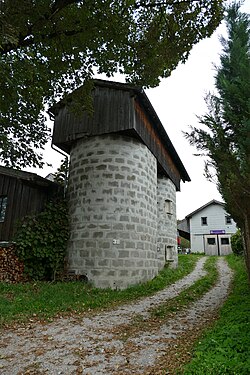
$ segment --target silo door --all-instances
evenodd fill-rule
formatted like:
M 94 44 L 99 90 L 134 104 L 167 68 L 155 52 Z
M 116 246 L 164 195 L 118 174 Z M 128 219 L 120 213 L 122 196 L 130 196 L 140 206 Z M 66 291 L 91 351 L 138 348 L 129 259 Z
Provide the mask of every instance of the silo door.
M 208 255 L 219 255 L 218 240 L 218 236 L 216 235 L 204 235 L 205 249 L 205 254 Z

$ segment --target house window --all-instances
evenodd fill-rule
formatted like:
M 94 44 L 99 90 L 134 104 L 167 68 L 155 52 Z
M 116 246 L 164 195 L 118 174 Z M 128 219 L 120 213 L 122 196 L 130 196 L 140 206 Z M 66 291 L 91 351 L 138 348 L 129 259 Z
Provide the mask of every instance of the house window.
M 4 222 L 6 212 L 7 202 L 7 196 L 1 196 L 0 199 L 0 222 Z
M 232 224 L 232 220 L 231 216 L 227 215 L 226 217 L 225 215 L 225 220 L 226 224 Z
M 215 245 L 216 241 L 215 243 L 215 238 L 208 238 L 207 241 L 208 245 Z
M 207 225 L 207 217 L 201 217 L 201 225 Z
M 229 238 L 228 237 L 224 238 L 222 236 L 221 241 L 221 245 L 229 245 Z
M 173 213 L 172 202 L 171 200 L 165 200 L 165 213 L 167 214 L 171 214 Z

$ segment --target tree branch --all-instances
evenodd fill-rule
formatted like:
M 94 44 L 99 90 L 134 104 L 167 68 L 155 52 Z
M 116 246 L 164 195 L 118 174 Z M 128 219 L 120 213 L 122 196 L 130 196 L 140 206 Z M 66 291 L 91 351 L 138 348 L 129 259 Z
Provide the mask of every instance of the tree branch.
M 0 53 L 4 55 L 11 51 L 22 47 L 26 47 L 30 46 L 34 43 L 33 32 L 35 26 L 40 23 L 44 26 L 50 21 L 52 21 L 53 17 L 59 12 L 64 9 L 68 6 L 72 4 L 77 4 L 83 1 L 81 0 L 56 0 L 51 7 L 50 13 L 45 13 L 37 19 L 35 23 L 29 25 L 25 34 L 19 33 L 18 44 L 11 43 L 7 43 L 1 46 Z M 77 31 L 64 32 L 64 36 L 71 36 L 77 34 L 82 31 L 77 30 Z M 56 37 L 57 33 L 52 33 L 54 34 L 41 36 L 44 40 L 47 37 L 52 40 L 52 37 Z
M 81 2 L 83 0 L 55 0 L 55 1 L 51 8 L 52 12 L 50 19 L 57 13 L 61 10 L 68 6 L 69 5 L 73 4 L 77 4 Z
M 135 3 L 135 8 L 138 9 L 142 7 L 143 8 L 153 8 L 159 6 L 170 6 L 183 4 L 188 4 L 197 2 L 200 0 L 183 0 L 175 1 L 177 0 L 168 1 L 170 0 L 162 1 L 158 1 L 147 3 L 146 2 L 141 0 Z

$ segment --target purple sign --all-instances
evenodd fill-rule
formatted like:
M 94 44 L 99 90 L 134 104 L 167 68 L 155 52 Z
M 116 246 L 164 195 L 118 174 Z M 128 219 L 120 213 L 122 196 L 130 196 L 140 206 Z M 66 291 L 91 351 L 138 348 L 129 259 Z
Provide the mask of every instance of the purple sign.
M 210 230 L 210 234 L 225 234 L 225 230 Z

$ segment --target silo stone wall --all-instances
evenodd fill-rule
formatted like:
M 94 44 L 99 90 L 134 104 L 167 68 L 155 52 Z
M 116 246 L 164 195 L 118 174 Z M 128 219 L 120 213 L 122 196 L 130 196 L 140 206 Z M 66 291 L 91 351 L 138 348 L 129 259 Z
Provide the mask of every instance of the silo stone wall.
M 84 276 L 97 287 L 104 288 L 109 287 L 123 289 L 130 285 L 139 283 L 153 278 L 158 272 L 157 241 L 157 163 L 156 159 L 146 146 L 135 139 L 115 134 L 108 134 L 78 140 L 71 150 L 71 160 L 69 182 L 69 200 L 71 224 L 71 235 L 68 251 L 68 268 L 69 272 Z
M 163 268 L 166 262 L 170 263 L 172 267 L 177 267 L 178 263 L 177 240 L 177 230 L 176 207 L 176 189 L 174 183 L 169 179 L 166 176 L 160 175 L 157 182 L 157 194 L 158 220 L 158 225 L 157 229 L 158 235 L 157 242 L 158 264 L 159 270 Z

